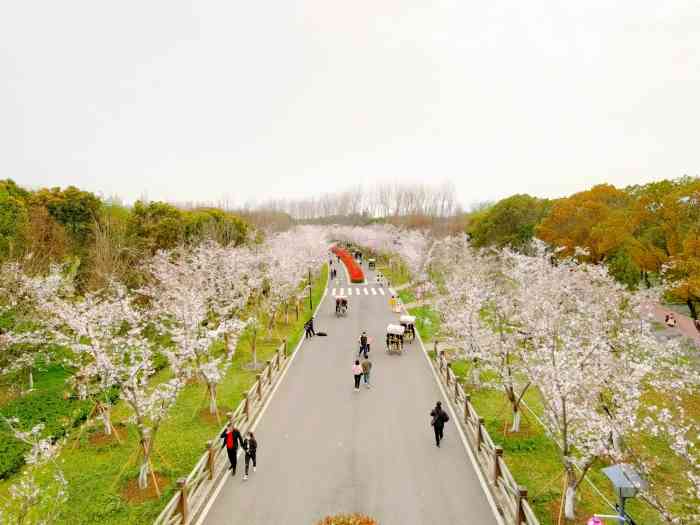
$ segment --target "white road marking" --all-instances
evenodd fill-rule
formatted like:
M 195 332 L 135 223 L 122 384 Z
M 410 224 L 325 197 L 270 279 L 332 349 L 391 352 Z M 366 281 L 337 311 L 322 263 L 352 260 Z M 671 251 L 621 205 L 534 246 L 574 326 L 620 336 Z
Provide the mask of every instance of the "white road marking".
M 377 295 L 377 292 L 375 288 L 371 288 L 370 290 L 371 290 L 372 295 Z
M 336 296 L 336 288 L 333 288 L 332 291 L 332 296 Z
M 356 288 L 355 291 L 356 289 L 356 295 L 361 295 L 360 288 Z
M 385 295 L 384 289 L 383 288 L 379 288 L 378 290 L 381 295 Z
M 364 292 L 365 295 L 369 295 L 369 292 L 367 288 L 365 288 L 367 287 L 363 288 Z

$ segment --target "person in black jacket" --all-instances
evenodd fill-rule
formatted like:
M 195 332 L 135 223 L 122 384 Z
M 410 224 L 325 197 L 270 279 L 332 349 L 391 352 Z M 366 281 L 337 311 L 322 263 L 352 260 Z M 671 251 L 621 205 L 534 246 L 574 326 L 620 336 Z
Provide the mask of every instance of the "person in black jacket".
M 234 426 L 233 423 L 229 423 L 227 427 L 220 436 L 223 442 L 222 448 L 226 447 L 228 456 L 230 463 L 229 469 L 232 470 L 232 476 L 235 476 L 237 461 L 237 455 L 239 443 L 242 447 L 244 445 L 241 434 Z
M 440 447 L 440 442 L 443 437 L 444 424 L 449 421 L 449 417 L 446 412 L 442 409 L 440 400 L 438 401 L 434 409 L 430 412 L 430 416 L 432 416 L 431 425 L 433 426 L 435 437 L 437 447 Z
M 249 472 L 249 464 L 252 459 L 254 473 L 256 470 L 256 464 L 257 442 L 253 434 L 253 432 L 249 431 L 246 436 L 243 442 L 243 447 L 245 451 L 245 471 L 244 480 L 247 480 Z

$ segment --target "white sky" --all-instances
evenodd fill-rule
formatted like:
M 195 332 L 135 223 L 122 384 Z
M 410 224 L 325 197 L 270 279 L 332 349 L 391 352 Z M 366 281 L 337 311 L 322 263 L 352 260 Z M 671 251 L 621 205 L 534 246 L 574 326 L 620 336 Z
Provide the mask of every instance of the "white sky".
M 700 2 L 679 0 L 569 1 L 365 0 L 143 1 L 3 0 L 0 4 L 0 178 L 9 177 L 28 187 L 72 185 L 131 201 L 145 193 L 153 200 L 217 200 L 225 195 L 236 202 L 282 196 L 295 197 L 382 181 L 454 181 L 463 204 L 524 192 L 542 196 L 560 196 L 604 181 L 622 185 L 700 172 Z

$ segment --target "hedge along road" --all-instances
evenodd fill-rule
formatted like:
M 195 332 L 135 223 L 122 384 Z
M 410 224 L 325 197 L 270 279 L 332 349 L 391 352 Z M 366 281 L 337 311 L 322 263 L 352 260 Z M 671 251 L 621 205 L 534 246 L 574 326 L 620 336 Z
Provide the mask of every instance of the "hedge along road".
M 370 284 L 348 286 L 345 271 L 339 268 L 338 279 L 329 282 L 328 294 L 316 317 L 315 330 L 328 332 L 327 338 L 318 336 L 305 341 L 255 431 L 258 442 L 258 470 L 243 481 L 244 463 L 240 457 L 235 478 L 229 475 L 201 522 L 212 525 L 237 524 L 255 525 L 272 524 L 312 525 L 327 515 L 354 512 L 366 513 L 382 525 L 463 524 L 498 524 L 453 420 L 446 424 L 444 441 L 436 448 L 428 414 L 438 399 L 446 404 L 418 342 L 414 341 L 402 356 L 386 355 L 384 341 L 387 323 L 398 321 L 398 315 L 390 312 L 388 291 L 381 295 L 372 272 L 366 272 Z M 373 366 L 371 374 L 372 388 L 354 391 L 351 367 L 357 357 L 359 335 L 363 329 L 373 340 L 370 355 Z M 340 288 L 352 289 L 347 317 L 336 319 L 333 288 L 337 294 Z

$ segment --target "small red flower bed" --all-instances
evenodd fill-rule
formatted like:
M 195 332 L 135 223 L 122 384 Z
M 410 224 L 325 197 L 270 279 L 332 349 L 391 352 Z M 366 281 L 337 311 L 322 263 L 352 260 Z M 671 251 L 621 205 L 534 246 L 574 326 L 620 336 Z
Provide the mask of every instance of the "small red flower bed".
M 338 256 L 344 263 L 348 271 L 352 283 L 363 283 L 365 279 L 363 271 L 352 256 L 347 250 L 334 246 L 331 251 Z

